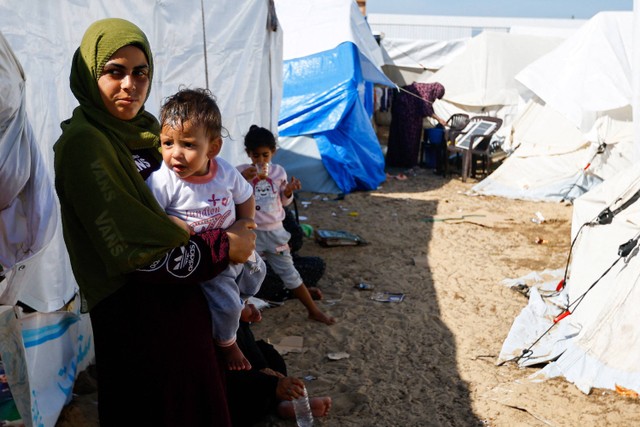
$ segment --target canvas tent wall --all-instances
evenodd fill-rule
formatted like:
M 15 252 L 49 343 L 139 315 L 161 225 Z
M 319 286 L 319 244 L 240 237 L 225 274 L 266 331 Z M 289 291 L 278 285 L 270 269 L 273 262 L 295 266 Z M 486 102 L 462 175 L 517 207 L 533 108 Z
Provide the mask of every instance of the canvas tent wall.
M 372 112 L 372 82 L 393 86 L 381 70 L 382 58 L 379 48 L 367 24 L 353 0 L 312 1 L 276 0 L 276 8 L 284 33 L 284 56 L 283 96 L 279 125 L 280 147 L 273 161 L 283 165 L 289 174 L 301 179 L 304 191 L 338 193 L 375 189 L 385 178 L 383 154 L 370 120 Z
M 367 20 L 376 34 L 383 34 L 387 37 L 420 40 L 448 40 L 474 37 L 484 31 L 489 31 L 507 33 L 516 30 L 521 33 L 526 32 L 530 34 L 535 31 L 540 34 L 564 37 L 570 30 L 581 26 L 584 20 L 575 19 L 531 18 L 476 16 L 411 15 L 407 14 L 386 14 L 370 13 Z
M 637 356 L 640 351 L 640 330 L 637 324 L 637 308 L 640 303 L 640 258 L 637 247 L 621 257 L 620 248 L 640 235 L 640 224 L 637 219 L 640 214 L 640 173 L 637 167 L 631 167 L 608 179 L 603 183 L 575 200 L 572 224 L 572 239 L 576 241 L 573 249 L 569 275 L 565 287 L 559 295 L 555 295 L 555 288 L 563 271 L 554 280 L 533 289 L 528 305 L 516 319 L 501 350 L 500 360 L 509 360 L 522 355 L 522 349 L 531 348 L 531 353 L 517 360 L 522 367 L 553 361 L 533 376 L 539 378 L 563 376 L 587 394 L 592 388 L 615 389 L 616 385 L 640 392 L 640 367 Z M 600 223 L 596 220 L 607 207 L 613 213 L 611 222 Z M 543 334 L 568 306 L 571 314 L 555 324 L 548 334 Z
M 636 201 L 616 214 L 611 224 L 583 228 L 579 230 L 581 225 L 591 221 L 607 207 L 615 211 L 640 193 L 640 175 L 636 167 L 630 167 L 606 181 L 575 201 L 572 223 L 572 236 L 581 233 L 579 244 L 575 247 L 570 279 L 565 290 L 569 302 L 575 301 L 595 283 L 593 287 L 586 295 L 580 307 L 574 310 L 569 325 L 580 328 L 578 334 L 569 341 L 566 350 L 555 362 L 544 368 L 543 374 L 549 376 L 563 375 L 586 393 L 593 387 L 614 389 L 618 385 L 640 392 L 640 367 L 637 356 L 640 349 L 640 330 L 637 325 L 637 308 L 640 301 L 640 261 L 637 248 L 627 256 L 621 258 L 620 247 L 633 239 L 637 240 L 640 233 L 640 225 L 636 219 L 640 213 L 640 203 Z
M 521 85 L 516 82 L 515 76 L 527 66 L 556 47 L 561 43 L 562 38 L 514 34 L 485 31 L 472 39 L 464 51 L 432 75 L 419 78 L 418 82 L 439 82 L 444 85 L 446 91 L 443 99 L 434 104 L 435 113 L 446 119 L 456 113 L 465 113 L 471 115 L 490 115 L 503 119 L 503 124 L 497 135 L 509 135 L 510 125 L 518 110 L 532 95 Z
M 523 199 L 548 201 L 571 200 L 631 164 L 634 155 L 632 133 L 633 127 L 631 108 L 631 64 L 632 14 L 624 12 L 603 12 L 596 15 L 558 47 L 523 70 L 515 78 L 536 95 L 514 123 L 513 136 L 510 145 L 517 149 L 494 173 L 473 188 L 475 193 Z
M 561 272 L 551 281 L 532 288 L 528 305 L 515 320 L 500 353 L 500 360 L 517 360 L 520 365 L 529 366 L 552 361 L 531 377 L 535 379 L 563 376 L 587 394 L 593 388 L 615 389 L 622 387 L 640 393 L 640 367 L 637 356 L 640 350 L 637 308 L 640 303 L 640 261 L 637 243 L 640 235 L 640 225 L 637 219 L 640 214 L 640 171 L 637 166 L 640 122 L 636 113 L 640 98 L 640 79 L 634 78 L 631 82 L 630 93 L 634 110 L 633 125 L 634 131 L 631 165 L 608 177 L 605 181 L 574 200 L 571 237 L 573 242 L 568 279 L 562 292 L 553 297 Z M 635 70 L 640 64 L 640 46 L 634 43 L 629 58 L 629 70 Z M 634 26 L 633 37 L 637 40 L 640 11 L 636 5 L 632 18 Z M 553 325 L 553 320 L 568 308 L 571 313 L 555 324 L 547 334 L 542 333 Z M 531 353 L 522 354 L 522 349 L 531 349 Z M 547 298 L 541 298 L 540 293 L 548 293 Z M 627 43 L 628 39 L 620 40 L 619 44 Z M 596 83 L 607 76 L 600 76 Z
M 384 60 L 383 71 L 396 85 L 401 86 L 409 85 L 421 78 L 426 78 L 450 62 L 465 50 L 471 39 L 467 38 L 448 40 L 419 40 L 387 37 L 383 35 L 380 40 L 380 45 Z

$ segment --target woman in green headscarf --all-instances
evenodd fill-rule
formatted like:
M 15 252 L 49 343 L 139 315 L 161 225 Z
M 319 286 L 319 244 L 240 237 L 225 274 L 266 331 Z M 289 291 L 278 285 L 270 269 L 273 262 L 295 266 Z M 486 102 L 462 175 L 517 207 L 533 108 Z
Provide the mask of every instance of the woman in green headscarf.
M 211 335 L 210 316 L 198 283 L 221 272 L 229 262 L 245 262 L 255 246 L 252 221 L 241 221 L 225 232 L 216 230 L 203 236 L 190 236 L 170 221 L 144 183 L 144 179 L 161 164 L 161 157 L 158 151 L 159 127 L 157 119 L 144 110 L 153 75 L 153 61 L 147 37 L 137 26 L 123 19 L 103 19 L 88 28 L 73 58 L 70 80 L 71 88 L 80 105 L 74 110 L 72 118 L 62 123 L 63 134 L 55 145 L 55 184 L 61 206 L 64 236 L 74 273 L 80 289 L 84 308 L 90 312 L 93 330 L 98 376 L 100 426 L 123 425 L 229 425 L 223 384 Z

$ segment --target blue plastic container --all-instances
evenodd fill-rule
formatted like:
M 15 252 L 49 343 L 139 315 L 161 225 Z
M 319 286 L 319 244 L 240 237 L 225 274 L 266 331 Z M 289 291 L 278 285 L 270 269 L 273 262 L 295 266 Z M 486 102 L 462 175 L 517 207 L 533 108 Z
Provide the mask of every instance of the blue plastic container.
M 428 128 L 430 129 L 426 129 L 426 139 L 432 144 L 442 144 L 444 141 L 444 129 L 440 128 Z
M 423 146 L 423 153 L 422 166 L 426 168 L 433 169 L 438 169 L 438 159 L 440 151 L 440 145 L 436 144 L 426 143 Z
M 444 148 L 444 129 L 440 128 L 430 128 L 424 130 L 424 140 L 422 144 L 422 157 L 421 162 L 424 167 L 437 170 L 441 168 L 442 159 L 441 159 Z

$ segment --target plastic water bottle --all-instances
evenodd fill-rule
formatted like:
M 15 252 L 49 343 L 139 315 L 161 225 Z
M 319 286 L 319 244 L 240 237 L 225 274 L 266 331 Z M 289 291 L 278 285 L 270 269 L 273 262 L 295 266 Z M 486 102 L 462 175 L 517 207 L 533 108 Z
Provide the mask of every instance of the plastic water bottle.
M 311 427 L 313 424 L 313 417 L 306 388 L 305 386 L 303 389 L 304 393 L 302 397 L 292 400 L 296 417 L 297 425 L 300 427 Z

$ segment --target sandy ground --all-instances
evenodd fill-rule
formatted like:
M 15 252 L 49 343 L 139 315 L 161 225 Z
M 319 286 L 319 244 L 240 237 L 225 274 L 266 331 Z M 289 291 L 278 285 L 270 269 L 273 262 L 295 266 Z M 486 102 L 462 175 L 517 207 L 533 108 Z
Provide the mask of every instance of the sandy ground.
M 293 299 L 280 307 L 265 309 L 263 322 L 254 326 L 255 336 L 277 343 L 286 336 L 304 336 L 304 352 L 284 355 L 292 375 L 316 378 L 306 381 L 310 395 L 332 395 L 333 410 L 318 426 L 571 426 L 579 424 L 594 426 L 639 425 L 640 403 L 607 390 L 594 390 L 587 396 L 562 378 L 534 384 L 526 379 L 538 368 L 521 369 L 512 364 L 496 366 L 497 355 L 514 319 L 527 302 L 524 296 L 500 283 L 503 279 L 521 277 L 533 271 L 562 268 L 566 262 L 570 240 L 571 205 L 527 202 L 465 194 L 476 181 L 461 182 L 459 177 L 444 178 L 425 168 L 408 171 L 406 180 L 390 179 L 375 191 L 350 194 L 342 200 L 315 198 L 302 192 L 298 201 L 311 202 L 299 211 L 314 228 L 343 230 L 358 234 L 370 243 L 364 246 L 324 248 L 308 238 L 301 253 L 322 256 L 329 267 L 319 285 L 326 295 L 321 307 L 339 320 L 331 327 L 307 320 L 303 306 Z M 96 393 L 78 394 L 63 413 L 57 426 L 96 426 Z M 371 296 L 378 291 L 404 292 L 405 301 L 390 303 L 372 301 Z M 263 425 L 291 426 L 295 423 L 271 417 Z M 329 360 L 328 353 L 345 352 L 350 357 L 339 360 Z M 363 281 L 376 287 L 364 292 L 353 287 Z M 546 219 L 541 225 L 531 221 L 537 211 Z

